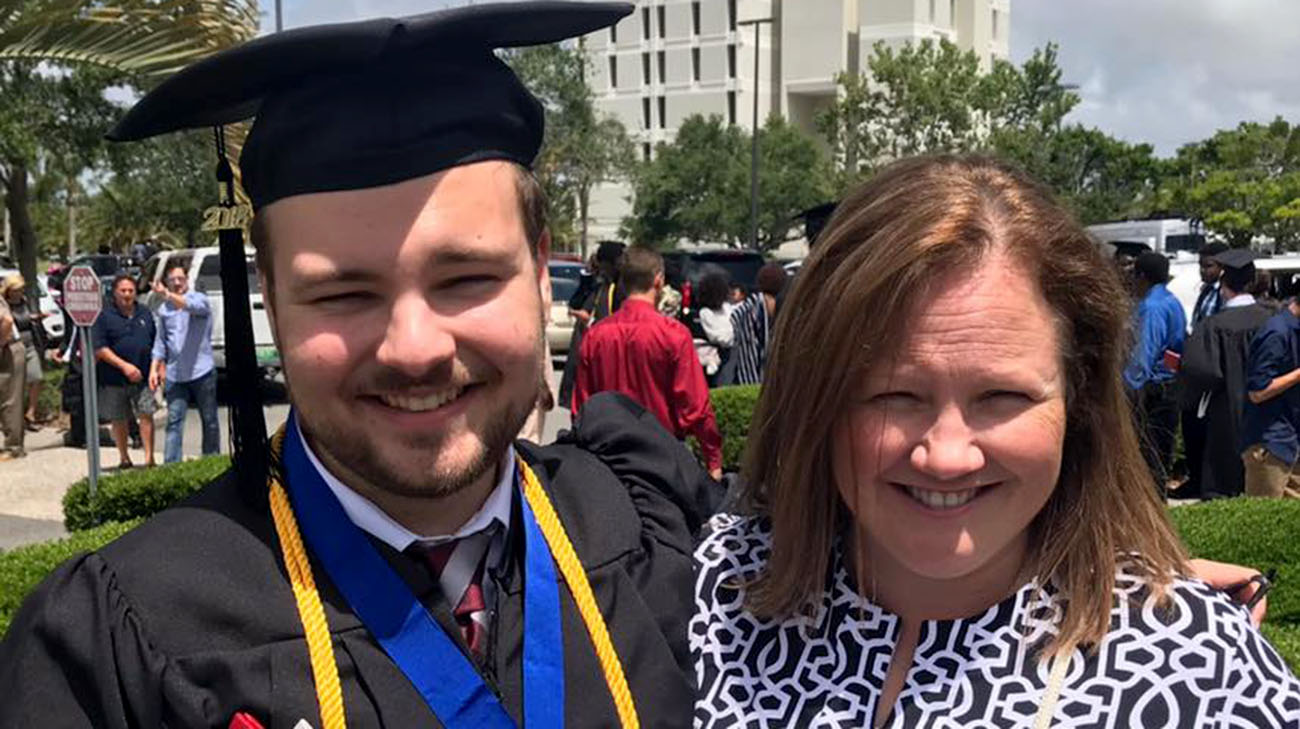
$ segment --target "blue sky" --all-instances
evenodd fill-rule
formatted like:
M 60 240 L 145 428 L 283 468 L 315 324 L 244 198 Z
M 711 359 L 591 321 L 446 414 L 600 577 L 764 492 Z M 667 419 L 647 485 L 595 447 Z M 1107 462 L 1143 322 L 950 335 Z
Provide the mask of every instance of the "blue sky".
M 1234 127 L 1241 120 L 1269 121 L 1278 114 L 1300 124 L 1300 0 L 1012 0 L 1012 55 L 1017 62 L 1048 42 L 1058 43 L 1066 81 L 1078 84 L 1084 101 L 1071 118 L 1129 141 L 1152 143 L 1161 155 L 1171 154 L 1182 144 L 1209 136 L 1217 129 Z M 282 0 L 285 27 L 416 13 L 465 2 L 459 0 Z M 265 29 L 274 28 L 274 0 L 263 0 Z

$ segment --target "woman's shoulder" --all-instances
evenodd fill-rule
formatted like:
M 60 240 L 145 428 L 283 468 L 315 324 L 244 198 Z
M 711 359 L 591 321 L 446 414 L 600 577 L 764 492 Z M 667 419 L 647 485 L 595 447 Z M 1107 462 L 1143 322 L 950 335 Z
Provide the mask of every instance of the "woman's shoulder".
M 702 531 L 703 535 L 695 551 L 696 563 L 702 570 L 727 564 L 739 566 L 749 565 L 760 567 L 765 563 L 770 551 L 771 537 L 770 522 L 765 516 L 718 513 L 711 517 Z

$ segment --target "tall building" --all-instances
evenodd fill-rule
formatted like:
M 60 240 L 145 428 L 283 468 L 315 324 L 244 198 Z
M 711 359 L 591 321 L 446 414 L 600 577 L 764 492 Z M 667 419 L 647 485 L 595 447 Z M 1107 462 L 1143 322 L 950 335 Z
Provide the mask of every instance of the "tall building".
M 776 112 L 815 136 L 815 115 L 836 98 L 835 75 L 849 69 L 863 70 L 877 40 L 898 46 L 928 38 L 944 38 L 967 50 L 974 50 L 984 66 L 1009 55 L 1010 0 L 637 0 L 635 12 L 613 27 L 589 35 L 583 40 L 592 62 L 591 84 L 596 94 L 598 108 L 621 119 L 644 159 L 652 156 L 655 143 L 672 141 L 680 121 L 694 114 L 715 114 L 750 131 L 756 111 L 759 124 Z M 591 229 L 592 240 L 615 236 L 621 219 L 630 212 L 630 189 L 625 185 L 606 185 L 593 193 Z

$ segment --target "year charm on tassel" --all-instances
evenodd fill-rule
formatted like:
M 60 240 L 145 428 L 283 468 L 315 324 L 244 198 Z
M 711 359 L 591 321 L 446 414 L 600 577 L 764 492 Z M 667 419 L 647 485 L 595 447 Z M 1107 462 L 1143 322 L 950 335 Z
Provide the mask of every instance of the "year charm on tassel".
M 232 206 L 220 205 L 211 206 L 204 211 L 201 230 L 206 231 L 233 230 L 244 230 L 252 221 L 252 207 L 246 204 Z

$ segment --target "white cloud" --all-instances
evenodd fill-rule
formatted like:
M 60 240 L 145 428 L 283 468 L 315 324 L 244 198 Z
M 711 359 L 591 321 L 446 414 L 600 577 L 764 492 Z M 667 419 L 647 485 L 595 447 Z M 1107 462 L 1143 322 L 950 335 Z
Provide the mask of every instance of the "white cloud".
M 1050 41 L 1059 44 L 1065 79 L 1079 84 L 1084 101 L 1071 118 L 1131 141 L 1153 143 L 1160 154 L 1172 154 L 1180 145 L 1207 137 L 1219 129 L 1235 127 L 1240 121 L 1268 121 L 1278 114 L 1300 123 L 1300 2 L 1285 0 L 1015 0 L 1011 22 L 1013 57 L 1019 60 Z

